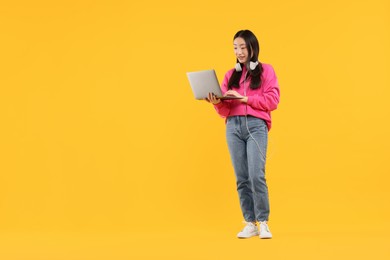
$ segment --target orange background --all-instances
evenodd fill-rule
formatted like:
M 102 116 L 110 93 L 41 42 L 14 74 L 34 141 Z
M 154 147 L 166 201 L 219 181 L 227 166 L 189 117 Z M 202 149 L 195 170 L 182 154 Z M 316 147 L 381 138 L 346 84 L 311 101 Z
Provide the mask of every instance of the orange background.
M 343 257 L 386 259 L 390 256 L 388 247 L 390 226 L 388 153 L 390 146 L 389 132 L 390 4 L 385 0 L 361 1 L 191 1 L 39 1 L 1 2 L 0 7 L 1 48 L 0 107 L 0 258 L 5 259 L 128 259 L 152 259 L 159 256 L 182 259 L 205 259 L 246 257 L 254 246 L 262 249 L 265 257 L 323 259 Z M 220 80 L 235 63 L 232 42 L 233 35 L 240 29 L 251 29 L 260 40 L 260 61 L 274 65 L 281 89 L 281 104 L 273 114 L 273 128 L 270 133 L 267 173 L 271 206 L 270 226 L 275 237 L 264 246 L 260 240 L 239 241 L 234 237 L 242 227 L 234 176 L 225 142 L 224 122 L 206 102 L 194 100 L 185 72 L 215 68 Z

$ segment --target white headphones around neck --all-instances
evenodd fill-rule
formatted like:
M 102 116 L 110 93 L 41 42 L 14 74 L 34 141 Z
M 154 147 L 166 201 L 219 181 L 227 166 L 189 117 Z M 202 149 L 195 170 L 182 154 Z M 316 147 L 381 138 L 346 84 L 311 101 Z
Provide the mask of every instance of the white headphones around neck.
M 249 66 L 250 69 L 253 70 L 254 70 L 259 63 L 258 61 L 254 62 L 250 61 Z M 236 63 L 235 68 L 236 71 L 238 72 L 242 71 L 242 68 L 240 63 Z

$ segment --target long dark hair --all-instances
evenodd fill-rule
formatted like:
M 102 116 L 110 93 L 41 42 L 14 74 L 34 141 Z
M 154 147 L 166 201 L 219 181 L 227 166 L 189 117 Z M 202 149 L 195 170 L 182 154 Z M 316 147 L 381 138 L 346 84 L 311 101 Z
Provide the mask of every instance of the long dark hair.
M 241 38 L 245 41 L 248 52 L 248 57 L 252 57 L 244 64 L 239 64 L 242 66 L 246 66 L 248 72 L 247 77 L 251 79 L 250 89 L 258 89 L 261 85 L 261 77 L 263 70 L 262 65 L 259 60 L 259 63 L 253 71 L 249 68 L 249 63 L 250 61 L 254 62 L 258 61 L 258 58 L 260 50 L 258 41 L 255 35 L 249 30 L 239 30 L 234 36 L 233 41 L 237 38 Z M 230 90 L 233 88 L 239 88 L 239 81 L 242 75 L 242 71 L 237 71 L 235 70 L 229 80 L 228 85 L 228 89 Z M 239 62 L 237 58 L 236 60 L 237 64 Z

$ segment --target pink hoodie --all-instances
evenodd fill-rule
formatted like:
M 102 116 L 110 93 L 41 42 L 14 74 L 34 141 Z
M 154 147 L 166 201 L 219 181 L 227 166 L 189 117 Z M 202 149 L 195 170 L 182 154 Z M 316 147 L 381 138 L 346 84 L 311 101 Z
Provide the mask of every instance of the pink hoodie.
M 244 97 L 244 87 L 246 90 L 246 96 L 248 97 L 247 108 L 247 115 L 249 115 L 263 119 L 267 123 L 268 131 L 271 129 L 271 114 L 270 112 L 276 109 L 279 102 L 280 92 L 278 82 L 273 68 L 271 65 L 262 63 L 263 70 L 261 80 L 262 80 L 261 87 L 255 90 L 250 89 L 250 79 L 244 81 L 244 76 L 246 73 L 246 69 L 243 65 L 243 72 L 240 81 L 239 88 L 232 88 Z M 238 100 L 225 100 L 214 106 L 219 115 L 224 118 L 231 116 L 245 115 L 245 110 L 246 104 L 242 103 Z M 222 83 L 221 89 L 223 94 L 228 90 L 228 82 L 235 69 L 231 69 L 226 74 Z

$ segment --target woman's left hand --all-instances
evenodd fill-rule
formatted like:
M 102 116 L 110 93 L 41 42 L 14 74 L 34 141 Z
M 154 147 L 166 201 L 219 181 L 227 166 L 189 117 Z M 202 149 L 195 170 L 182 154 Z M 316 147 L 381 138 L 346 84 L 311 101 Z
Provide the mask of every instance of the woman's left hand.
M 241 102 L 246 103 L 248 98 L 244 96 L 243 96 L 236 91 L 232 90 L 228 90 L 230 91 L 225 92 L 224 96 L 232 96 L 239 97 Z

